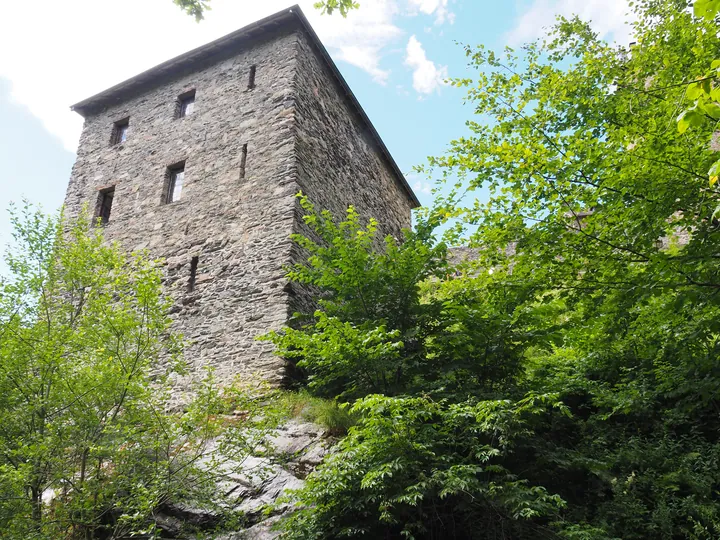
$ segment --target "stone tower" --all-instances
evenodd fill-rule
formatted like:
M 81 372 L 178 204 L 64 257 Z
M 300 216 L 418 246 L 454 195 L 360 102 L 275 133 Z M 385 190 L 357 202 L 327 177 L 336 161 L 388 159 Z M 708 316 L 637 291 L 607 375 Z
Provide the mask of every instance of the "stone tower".
M 148 248 L 153 256 L 166 259 L 166 289 L 173 299 L 172 316 L 176 327 L 191 343 L 184 353 L 193 370 L 211 364 L 221 380 L 236 375 L 257 375 L 275 383 L 282 377 L 282 362 L 271 354 L 269 344 L 255 341 L 255 336 L 283 326 L 298 299 L 284 277 L 283 266 L 293 261 L 295 252 L 288 235 L 301 229 L 302 221 L 295 194 L 301 190 L 317 205 L 341 216 L 351 203 L 365 217 L 376 217 L 391 235 L 410 225 L 410 211 L 419 204 L 399 169 L 302 12 L 297 5 L 163 63 L 71 107 L 86 119 L 65 201 L 67 215 L 77 215 L 85 204 L 105 222 L 105 235 L 130 250 Z

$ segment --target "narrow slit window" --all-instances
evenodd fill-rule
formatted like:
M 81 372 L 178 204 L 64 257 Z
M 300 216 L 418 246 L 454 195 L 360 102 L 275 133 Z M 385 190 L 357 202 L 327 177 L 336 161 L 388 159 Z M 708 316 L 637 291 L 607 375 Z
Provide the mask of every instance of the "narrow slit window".
M 180 200 L 182 192 L 184 180 L 185 168 L 183 163 L 175 166 L 169 167 L 166 174 L 166 184 L 164 196 L 164 203 L 167 204 Z
M 115 188 L 113 187 L 102 190 L 99 193 L 96 216 L 100 221 L 101 225 L 107 224 L 110 218 Z
M 253 89 L 255 86 L 256 69 L 256 65 L 252 65 L 250 68 L 249 72 L 248 85 L 248 89 Z
M 113 124 L 113 128 L 111 136 L 111 145 L 115 145 L 123 143 L 126 141 L 128 135 L 129 123 L 129 117 L 118 121 Z
M 188 284 L 188 292 L 192 292 L 194 290 L 196 281 L 197 269 L 199 261 L 199 256 L 195 256 L 191 258 L 190 270 L 190 274 Z
M 244 179 L 246 174 L 246 170 L 247 154 L 248 146 L 247 144 L 243 144 L 241 152 L 240 171 L 239 175 L 240 179 Z
M 195 90 L 187 92 L 178 97 L 177 106 L 177 117 L 182 118 L 190 115 L 194 112 L 195 96 Z

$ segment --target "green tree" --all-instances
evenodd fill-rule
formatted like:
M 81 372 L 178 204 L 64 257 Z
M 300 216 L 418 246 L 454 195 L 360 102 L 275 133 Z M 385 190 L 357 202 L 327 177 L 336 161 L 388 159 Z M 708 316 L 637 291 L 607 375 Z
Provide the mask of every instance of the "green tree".
M 469 134 L 452 142 L 449 154 L 430 160 L 427 170 L 458 181 L 447 195 L 420 217 L 419 237 L 408 235 L 410 251 L 437 249 L 431 237 L 436 224 L 453 219 L 456 225 L 445 233 L 445 242 L 470 242 L 478 259 L 453 280 L 434 270 L 429 258 L 418 260 L 417 281 L 391 263 L 386 265 L 393 279 L 376 279 L 375 262 L 390 253 L 367 242 L 368 257 L 349 242 L 360 229 L 346 223 L 321 238 L 330 257 L 311 258 L 307 269 L 290 274 L 320 288 L 322 301 L 314 322 L 273 337 L 279 348 L 307 369 L 312 389 L 350 400 L 359 419 L 334 455 L 309 478 L 307 487 L 295 496 L 304 507 L 287 522 L 286 535 L 297 538 L 345 536 L 434 538 L 451 529 L 457 538 L 717 538 L 720 534 L 720 362 L 720 229 L 713 217 L 720 195 L 705 174 L 716 158 L 707 143 L 716 126 L 710 117 L 693 123 L 693 129 L 677 131 L 677 116 L 684 106 L 688 73 L 702 73 L 717 56 L 720 42 L 714 20 L 694 16 L 683 0 L 634 1 L 636 46 L 630 50 L 603 42 L 583 21 L 561 19 L 543 40 L 500 54 L 475 46 L 464 50 L 477 71 L 475 79 L 457 80 L 477 116 L 468 121 Z M 379 356 L 389 366 L 402 365 L 403 378 L 393 387 L 359 384 L 366 357 L 374 367 Z M 382 307 L 398 287 L 416 292 L 411 315 L 393 323 L 396 310 Z M 346 279 L 381 307 L 368 318 L 359 306 L 359 295 L 338 294 L 338 282 Z M 486 205 L 472 196 L 481 188 L 491 191 Z M 342 385 L 325 384 L 336 377 L 342 369 Z
M 379 242 L 375 221 L 363 224 L 353 207 L 339 224 L 326 212 L 317 212 L 304 196 L 305 221 L 314 233 L 314 239 L 296 235 L 293 239 L 306 251 L 309 259 L 288 271 L 290 279 L 320 289 L 319 307 L 312 316 L 297 316 L 297 326 L 265 336 L 276 344 L 278 354 L 294 362 L 306 373 L 309 391 L 324 397 L 335 397 L 352 404 L 352 413 L 360 419 L 333 455 L 308 480 L 308 486 L 296 496 L 303 509 L 283 524 L 288 538 L 360 536 L 438 536 L 450 525 L 458 537 L 465 537 L 472 524 L 484 524 L 488 531 L 517 530 L 530 534 L 538 528 L 531 518 L 556 513 L 564 501 L 505 467 L 502 462 L 511 457 L 535 417 L 543 411 L 564 408 L 553 396 L 527 392 L 517 384 L 524 354 L 530 344 L 552 339 L 554 323 L 546 321 L 547 306 L 523 306 L 532 293 L 530 288 L 507 286 L 484 275 L 457 277 L 458 269 L 448 267 L 445 244 L 434 242 L 431 234 L 438 220 L 423 221 L 399 243 L 390 236 Z
M 476 281 L 454 291 L 453 295 L 443 295 L 447 288 L 439 285 L 449 278 L 445 244 L 433 242 L 431 223 L 419 223 L 414 232 L 407 231 L 401 243 L 389 236 L 380 242 L 377 236 L 377 225 L 373 219 L 364 226 L 354 208 L 349 209 L 345 220 L 337 225 L 327 211 L 317 212 L 305 196 L 300 198 L 306 214 L 303 218 L 315 234 L 315 240 L 294 234 L 294 239 L 308 255 L 307 263 L 298 264 L 287 273 L 291 280 L 322 290 L 317 311 L 298 318 L 298 327 L 265 336 L 276 344 L 278 354 L 296 363 L 307 374 L 310 388 L 319 395 L 349 400 L 378 392 L 388 395 L 396 395 L 413 390 L 434 388 L 442 394 L 444 388 L 486 395 L 493 394 L 493 385 L 513 377 L 519 366 L 520 350 L 512 344 L 518 341 L 527 317 L 512 320 L 513 309 L 525 291 L 484 288 L 481 296 Z
M 182 415 L 170 412 L 169 374 L 180 371 L 181 340 L 170 331 L 166 300 L 161 293 L 161 266 L 143 254 L 125 256 L 118 246 L 104 243 L 101 228 L 93 225 L 86 215 L 71 223 L 26 208 L 13 214 L 15 248 L 5 257 L 10 272 L 0 280 L 0 535 L 5 538 L 118 538 L 156 530 L 152 517 L 162 503 L 190 498 L 211 505 L 214 480 L 212 462 L 224 459 L 220 453 L 209 455 L 209 441 L 214 441 L 230 454 L 246 455 L 257 439 L 238 430 L 223 430 L 219 417 L 225 401 L 209 377 L 195 388 L 197 397 Z M 243 397 L 245 408 L 250 409 L 252 400 Z
M 572 413 L 575 427 L 556 419 L 537 432 L 537 445 L 529 458 L 547 466 L 525 474 L 568 502 L 560 523 L 589 524 L 607 536 L 627 538 L 713 538 L 719 534 L 717 459 L 720 453 L 718 441 L 718 292 L 720 288 L 719 229 L 712 215 L 720 200 L 717 186 L 708 186 L 706 172 L 715 158 L 707 143 L 716 123 L 705 117 L 690 131 L 675 130 L 675 120 L 685 98 L 688 73 L 701 73 L 716 57 L 720 46 L 715 21 L 692 16 L 685 1 L 645 0 L 634 3 L 636 46 L 629 50 L 605 43 L 580 19 L 560 20 L 545 40 L 524 47 L 521 56 L 509 50 L 501 55 L 481 48 L 465 48 L 468 57 L 478 70 L 476 80 L 459 80 L 477 114 L 491 117 L 492 123 L 469 121 L 470 135 L 453 142 L 451 152 L 429 164 L 461 179 L 451 204 L 438 207 L 440 214 L 459 214 L 478 251 L 480 268 L 492 267 L 507 286 L 538 283 L 539 300 L 560 309 L 561 341 L 551 349 L 536 346 L 527 357 L 528 387 L 556 394 Z M 480 187 L 490 188 L 489 203 L 454 204 Z M 509 244 L 516 246 L 512 258 L 504 255 Z M 566 535 L 576 532 L 562 525 Z
M 715 158 L 707 143 L 715 124 L 707 117 L 687 132 L 675 130 L 675 119 L 684 99 L 688 73 L 702 72 L 720 49 L 715 21 L 694 17 L 684 1 L 646 0 L 633 4 L 637 18 L 634 29 L 638 45 L 629 50 L 602 42 L 581 20 L 561 20 L 545 41 L 527 46 L 520 57 L 510 50 L 501 56 L 480 48 L 466 48 L 467 55 L 478 68 L 477 81 L 459 81 L 479 115 L 490 115 L 493 125 L 470 121 L 471 135 L 453 142 L 450 154 L 430 162 L 447 172 L 459 174 L 469 192 L 486 185 L 492 192 L 488 204 L 452 205 L 447 210 L 461 212 L 478 249 L 481 266 L 494 265 L 508 285 L 544 284 L 543 301 L 562 307 L 562 345 L 551 349 L 537 348 L 528 358 L 529 386 L 558 394 L 575 417 L 575 427 L 548 424 L 541 437 L 553 441 L 541 455 L 553 471 L 537 469 L 532 477 L 569 503 L 562 519 L 599 527 L 605 535 L 625 538 L 672 537 L 711 538 L 719 534 L 717 458 L 720 454 L 718 439 L 718 290 L 720 286 L 717 222 L 711 217 L 720 199 L 716 187 L 708 186 L 706 172 Z M 517 248 L 511 259 L 501 255 L 511 241 Z

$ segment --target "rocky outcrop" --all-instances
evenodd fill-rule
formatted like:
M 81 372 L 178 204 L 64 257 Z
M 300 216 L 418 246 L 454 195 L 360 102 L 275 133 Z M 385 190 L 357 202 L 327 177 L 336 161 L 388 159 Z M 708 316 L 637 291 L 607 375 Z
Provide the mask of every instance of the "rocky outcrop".
M 218 499 L 222 499 L 225 509 L 242 513 L 245 518 L 245 527 L 240 530 L 221 532 L 214 537 L 220 540 L 265 540 L 277 537 L 279 533 L 271 527 L 292 509 L 288 503 L 280 502 L 280 498 L 289 491 L 301 488 L 307 475 L 316 467 L 331 448 L 334 442 L 320 425 L 295 420 L 291 420 L 270 434 L 267 455 L 257 456 L 252 455 L 241 461 L 226 460 L 214 471 L 219 479 L 217 485 Z M 165 505 L 156 516 L 156 522 L 166 537 L 179 539 L 194 538 L 185 531 L 192 530 L 201 531 L 205 534 L 222 528 L 222 514 L 218 511 L 177 502 Z M 206 463 L 212 463 L 212 447 Z

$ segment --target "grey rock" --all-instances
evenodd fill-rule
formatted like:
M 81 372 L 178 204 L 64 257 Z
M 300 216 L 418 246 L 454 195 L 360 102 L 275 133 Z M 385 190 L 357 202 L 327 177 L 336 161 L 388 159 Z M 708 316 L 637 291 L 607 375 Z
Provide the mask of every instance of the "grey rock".
M 276 538 L 279 532 L 271 530 L 271 526 L 293 510 L 289 503 L 279 500 L 290 491 L 303 488 L 305 478 L 331 449 L 334 441 L 325 437 L 324 431 L 320 426 L 310 423 L 290 420 L 272 433 L 269 439 L 279 445 L 270 444 L 264 450 L 274 457 L 260 456 L 249 456 L 241 461 L 214 458 L 219 446 L 217 441 L 212 441 L 207 448 L 207 454 L 199 464 L 212 469 L 219 479 L 216 486 L 218 497 L 216 508 L 243 512 L 248 525 L 244 530 L 224 533 L 216 538 L 228 540 Z M 173 502 L 164 504 L 156 516 L 156 523 L 168 537 L 187 538 L 187 530 L 192 529 L 209 532 L 218 527 L 222 528 L 222 515 L 217 511 L 186 502 Z
M 274 516 L 254 525 L 246 530 L 234 533 L 230 533 L 225 535 L 220 536 L 215 540 L 273 540 L 279 537 L 280 533 L 272 529 L 275 524 L 283 517 L 281 516 Z
M 277 453 L 293 456 L 306 449 L 316 440 L 324 435 L 324 430 L 320 429 L 316 424 L 291 422 L 277 430 L 270 440 L 273 450 Z
M 156 523 L 160 528 L 173 535 L 180 535 L 183 529 L 188 526 L 199 529 L 211 529 L 217 526 L 221 520 L 217 513 L 211 510 L 185 503 L 179 502 L 164 504 L 159 510 L 156 517 Z

